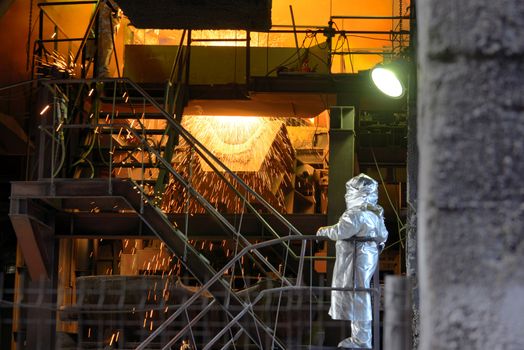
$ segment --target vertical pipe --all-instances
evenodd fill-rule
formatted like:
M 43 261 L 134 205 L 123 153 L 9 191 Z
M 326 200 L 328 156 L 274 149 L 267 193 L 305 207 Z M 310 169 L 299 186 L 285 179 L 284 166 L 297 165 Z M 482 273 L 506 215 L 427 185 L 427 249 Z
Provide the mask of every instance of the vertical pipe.
M 98 67 L 100 58 L 100 25 L 100 11 L 99 9 L 96 13 L 95 28 L 94 33 L 95 31 L 95 50 L 93 62 L 93 78 L 97 78 L 98 77 L 99 69 Z M 105 3 L 100 3 L 99 7 L 100 6 L 106 6 Z
M 192 31 L 188 29 L 187 48 L 186 66 L 185 79 L 185 87 L 188 88 L 190 81 L 190 71 L 191 51 L 191 41 Z M 186 99 L 185 93 L 184 95 L 184 100 Z M 185 105 L 185 101 L 181 102 Z
M 306 240 L 302 240 L 301 244 L 301 248 L 299 264 L 297 276 L 297 285 L 298 287 L 302 286 L 303 282 L 303 274 L 304 262 L 306 247 Z
M 109 143 L 110 141 L 109 150 L 109 164 L 108 185 L 108 192 L 111 196 L 112 192 L 112 179 L 113 145 L 113 131 L 114 119 L 116 107 L 116 98 L 117 82 L 115 79 L 114 84 L 113 92 L 112 105 L 111 121 L 110 130 L 110 136 Z
M 56 87 L 55 85 L 52 107 L 53 110 L 52 115 L 52 121 L 51 125 L 52 129 L 51 146 L 51 165 L 50 170 L 51 184 L 51 188 L 53 188 L 54 183 L 55 161 L 55 144 L 56 140 L 55 125 L 55 121 L 57 117 L 59 105 L 58 107 L 58 103 L 57 96 L 56 97 L 57 91 Z
M 295 21 L 294 16 L 292 5 L 289 5 L 292 22 L 293 28 L 294 38 L 296 47 L 297 55 L 297 65 L 299 68 L 301 64 L 300 59 L 300 51 L 296 29 Z
M 42 57 L 43 47 L 42 49 L 43 41 L 42 43 L 43 38 L 44 22 L 44 13 L 42 8 L 40 8 L 39 17 L 39 28 L 38 41 L 39 39 L 38 53 L 37 53 L 39 58 L 41 59 Z
M 251 58 L 250 51 L 250 31 L 246 31 L 246 88 L 249 88 L 250 78 L 250 60 L 251 62 L 250 56 Z
M 392 275 L 387 275 L 385 281 L 385 309 L 384 332 L 384 350 L 410 350 L 412 345 L 411 326 L 412 320 L 411 297 L 411 285 L 410 281 L 407 277 Z
M 327 46 L 328 48 L 328 52 L 327 63 L 328 73 L 331 73 L 332 57 L 332 44 L 333 26 L 334 22 L 333 22 L 331 18 L 330 17 L 330 21 L 328 23 L 328 31 L 326 39 Z
M 144 214 L 145 194 L 145 160 L 146 142 L 147 144 L 146 135 L 146 129 L 144 125 L 144 120 L 140 123 L 142 134 L 142 145 L 140 149 L 141 157 L 141 188 L 140 195 L 141 193 L 140 213 Z M 145 108 L 146 102 L 144 97 L 143 102 L 143 116 L 145 116 L 146 110 L 146 106 Z M 149 156 L 151 160 L 151 155 L 149 152 Z
M 55 40 L 54 45 L 54 49 L 57 53 L 58 51 L 58 43 L 57 39 L 59 39 L 58 35 L 59 31 L 58 27 L 56 24 L 54 27 L 54 37 L 53 37 Z

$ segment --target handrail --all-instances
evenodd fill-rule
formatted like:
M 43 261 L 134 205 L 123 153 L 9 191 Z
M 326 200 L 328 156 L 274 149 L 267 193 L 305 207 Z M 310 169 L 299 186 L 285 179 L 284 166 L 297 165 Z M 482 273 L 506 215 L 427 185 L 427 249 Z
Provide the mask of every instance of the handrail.
M 27 80 L 14 83 L 4 86 L 0 87 L 0 91 L 9 90 L 17 87 L 31 84 L 35 82 L 41 81 L 43 79 L 30 79 L 32 80 Z
M 177 51 L 174 62 L 172 66 L 172 67 L 168 83 L 173 83 L 173 80 L 175 76 L 176 72 L 175 72 L 181 56 L 182 54 L 183 48 L 183 44 L 187 30 L 184 29 L 182 33 L 179 46 L 177 47 Z
M 93 26 L 96 21 L 97 16 L 99 11 L 100 3 L 105 1 L 103 0 L 84 0 L 80 1 L 48 2 L 43 2 L 36 4 L 41 10 L 44 15 L 67 37 L 68 37 L 65 32 L 56 22 L 51 16 L 42 9 L 45 7 L 58 6 L 77 5 L 96 4 L 95 9 L 92 15 L 85 33 L 82 39 L 78 38 L 81 42 L 78 50 L 71 65 L 74 67 L 76 64 L 80 56 L 83 49 L 86 44 Z
M 239 252 L 225 265 L 207 282 L 192 296 L 185 302 L 179 305 L 179 308 L 160 325 L 141 345 L 137 350 L 143 349 L 157 336 L 163 331 L 188 307 L 197 299 L 230 268 L 240 260 L 240 259 L 251 251 L 266 247 L 287 241 L 296 240 L 302 240 L 329 241 L 329 237 L 319 236 L 292 235 L 252 244 L 244 248 Z M 315 287 L 327 290 L 335 290 L 361 292 L 377 292 L 378 288 L 351 288 Z M 358 242 L 378 242 L 375 238 L 354 237 L 349 239 Z M 313 287 L 299 286 L 280 287 L 282 290 L 311 288 Z M 237 315 L 231 322 L 237 320 L 249 311 L 249 307 L 247 307 Z M 256 304 L 264 295 L 265 290 L 260 292 L 256 299 L 249 306 Z M 297 280 L 301 278 L 297 275 Z

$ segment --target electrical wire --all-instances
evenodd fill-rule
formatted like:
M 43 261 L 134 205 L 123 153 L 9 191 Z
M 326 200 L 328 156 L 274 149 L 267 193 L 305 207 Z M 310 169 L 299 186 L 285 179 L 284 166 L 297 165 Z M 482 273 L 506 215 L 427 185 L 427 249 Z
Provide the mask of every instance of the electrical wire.
M 346 36 L 345 42 L 346 41 L 347 48 L 349 57 L 349 60 L 351 68 L 351 73 L 355 73 L 354 67 L 353 63 L 351 50 L 349 44 L 349 40 Z
M 385 191 L 386 196 L 391 207 L 396 217 L 397 221 L 397 229 L 399 234 L 405 230 L 406 225 L 402 223 L 402 221 L 395 207 L 387 189 L 385 182 L 383 178 L 373 149 L 371 149 L 372 154 L 375 166 L 379 176 L 380 180 L 381 183 Z M 404 242 L 405 238 L 401 237 L 398 242 L 393 243 L 395 244 L 400 242 L 400 243 L 403 249 L 404 247 Z M 389 246 L 385 248 L 388 248 L 392 246 L 393 245 L 387 245 Z

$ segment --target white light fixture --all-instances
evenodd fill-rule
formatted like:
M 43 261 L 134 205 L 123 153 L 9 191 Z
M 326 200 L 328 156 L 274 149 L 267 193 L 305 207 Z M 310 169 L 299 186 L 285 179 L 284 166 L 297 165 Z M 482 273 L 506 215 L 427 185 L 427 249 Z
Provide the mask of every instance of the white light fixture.
M 379 90 L 386 95 L 392 98 L 400 98 L 404 96 L 406 89 L 402 81 L 403 77 L 401 65 L 397 62 L 392 62 L 394 63 L 377 65 L 376 67 L 372 69 L 371 74 L 372 81 Z

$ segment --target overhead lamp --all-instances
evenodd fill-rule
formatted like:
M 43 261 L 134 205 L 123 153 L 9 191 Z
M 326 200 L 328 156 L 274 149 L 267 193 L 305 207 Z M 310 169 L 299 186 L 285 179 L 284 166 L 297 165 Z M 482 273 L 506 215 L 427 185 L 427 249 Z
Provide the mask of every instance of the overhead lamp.
M 405 63 L 401 61 L 396 61 L 388 63 L 379 64 L 371 70 L 371 77 L 374 84 L 382 93 L 392 98 L 402 98 L 405 94 L 406 88 L 403 82 L 405 79 Z

